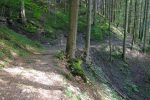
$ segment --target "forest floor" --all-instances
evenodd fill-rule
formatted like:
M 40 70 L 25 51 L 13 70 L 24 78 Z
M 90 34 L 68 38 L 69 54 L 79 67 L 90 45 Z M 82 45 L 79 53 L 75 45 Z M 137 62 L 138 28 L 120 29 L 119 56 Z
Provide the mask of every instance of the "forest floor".
M 82 81 L 79 82 L 75 80 L 68 80 L 65 76 L 70 75 L 69 71 L 66 69 L 66 65 L 64 62 L 60 62 L 55 56 L 58 50 L 63 49 L 55 46 L 47 46 L 49 45 L 45 46 L 46 50 L 46 51 L 42 53 L 44 54 L 32 55 L 29 57 L 21 59 L 22 58 L 17 59 L 7 67 L 3 68 L 0 72 L 0 100 L 76 100 L 80 99 L 85 100 L 99 100 L 99 98 L 96 94 L 96 92 L 92 92 L 95 90 L 90 85 L 86 84 Z
M 126 62 L 122 61 L 121 57 L 122 55 L 122 48 L 123 42 L 118 33 L 112 33 L 111 41 L 112 49 L 112 61 L 109 60 L 110 55 L 109 54 L 109 39 L 107 36 L 102 42 L 98 42 L 93 40 L 91 42 L 91 48 L 90 53 L 92 64 L 93 69 L 97 75 L 96 80 L 98 83 L 98 84 L 102 85 L 100 80 L 104 80 L 108 81 L 106 83 L 110 85 L 106 88 L 111 87 L 112 89 L 111 95 L 115 91 L 119 95 L 125 99 L 138 100 L 149 100 L 150 98 L 149 94 L 150 92 L 150 79 L 149 75 L 150 67 L 150 55 L 148 54 L 143 53 L 139 51 L 135 48 L 132 51 L 131 48 L 131 36 L 128 36 L 126 42 Z M 84 38 L 83 40 L 84 35 L 81 33 L 79 33 L 78 36 L 78 48 L 80 48 L 81 52 L 84 48 Z M 113 98 L 114 96 L 113 100 L 116 98 L 118 100 L 120 100 L 120 98 L 116 97 L 114 97 L 118 95 L 114 95 Z M 100 90 L 105 90 L 103 86 Z M 110 93 L 107 91 L 109 96 Z M 110 99 L 112 100 L 112 98 L 108 98 Z M 85 70 L 87 69 L 86 67 Z M 88 73 L 91 71 L 87 72 Z
M 95 86 L 86 84 L 82 81 L 77 79 L 73 80 L 68 80 L 66 77 L 70 74 L 66 67 L 66 63 L 55 58 L 56 52 L 64 49 L 66 43 L 66 39 L 63 35 L 54 41 L 53 46 L 49 45 L 46 45 L 44 54 L 32 55 L 29 57 L 21 59 L 21 58 L 17 59 L 12 63 L 8 66 L 0 70 L 0 100 L 74 100 L 78 99 L 87 100 L 91 99 L 92 100 L 121 100 L 125 97 L 129 98 L 132 100 L 149 100 L 150 86 L 149 80 L 146 73 L 147 70 L 145 70 L 150 64 L 150 57 L 145 54 L 141 53 L 136 50 L 129 50 L 131 40 L 128 36 L 127 43 L 127 59 L 126 63 L 121 60 L 121 52 L 122 40 L 113 35 L 111 42 L 112 42 L 113 51 L 112 55 L 113 59 L 111 63 L 109 60 L 109 52 L 108 39 L 100 43 L 92 40 L 91 43 L 91 49 L 90 53 L 91 59 L 93 63 L 92 64 L 93 69 L 98 76 L 93 77 L 91 70 L 88 70 L 88 68 L 84 67 L 85 73 L 91 82 L 92 81 Z M 77 44 L 78 51 L 83 51 L 84 45 L 84 38 L 83 40 L 84 35 L 82 33 L 78 33 L 78 37 Z M 98 92 L 101 96 L 100 98 L 98 95 Z M 97 93 L 96 89 L 99 89 Z
M 126 58 L 126 62 L 123 62 L 121 58 L 121 50 L 123 43 L 122 44 L 122 39 L 116 38 L 115 33 L 111 39 L 112 45 L 112 60 L 110 63 L 109 56 L 109 47 L 108 41 L 109 41 L 106 37 L 106 40 L 100 45 L 96 45 L 91 48 L 91 53 L 92 61 L 93 61 L 95 65 L 99 66 L 105 74 L 106 79 L 107 79 L 116 91 L 120 94 L 132 100 L 149 100 L 150 98 L 149 94 L 150 92 L 150 86 L 148 70 L 150 65 L 150 56 L 134 49 L 135 50 L 132 50 L 130 49 L 131 45 L 130 46 L 131 41 L 131 37 L 127 37 L 127 41 L 126 43 L 127 49 L 126 53 L 127 57 Z

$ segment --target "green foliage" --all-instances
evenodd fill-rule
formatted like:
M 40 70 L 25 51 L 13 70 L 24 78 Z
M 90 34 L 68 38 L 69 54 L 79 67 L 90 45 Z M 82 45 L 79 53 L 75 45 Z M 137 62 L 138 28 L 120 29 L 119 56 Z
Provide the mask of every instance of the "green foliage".
M 36 20 L 39 19 L 42 14 L 42 12 L 43 12 L 45 11 L 44 6 L 41 6 L 40 3 L 36 2 L 40 0 L 35 1 L 33 0 L 24 0 L 26 15 L 29 17 L 26 19 L 32 19 Z M 9 13 L 10 12 L 14 13 L 12 14 L 8 17 L 15 20 L 19 19 L 19 15 L 21 7 L 21 0 L 1 0 L 0 3 L 0 8 L 5 8 L 6 6 L 10 9 L 7 9 L 11 11 L 6 11 Z
M 65 92 L 64 90 L 66 96 L 68 96 L 70 100 L 93 100 L 87 95 L 86 91 L 85 93 L 79 92 L 81 91 L 75 90 L 77 89 L 71 86 L 66 86 L 65 88 Z
M 127 81 L 126 84 L 126 88 L 129 93 L 129 94 L 133 94 L 134 93 L 139 92 L 139 87 L 132 82 L 131 81 Z
M 145 68 L 146 72 L 146 82 L 150 84 L 150 65 Z
M 103 37 L 108 34 L 104 34 L 106 33 L 108 29 L 108 25 L 105 20 L 103 20 L 101 21 L 94 26 L 92 28 L 92 33 L 91 31 L 92 35 L 91 33 L 91 38 L 97 41 L 99 41 L 103 40 Z
M 70 60 L 69 61 L 69 67 L 73 73 L 75 73 L 82 74 L 83 72 L 82 67 L 81 69 L 82 60 L 78 59 L 72 59 Z
M 114 46 L 111 48 L 113 49 L 112 53 L 112 57 L 118 59 L 120 59 L 122 56 L 122 49 L 118 47 Z
M 41 45 L 38 43 L 30 40 L 24 36 L 19 34 L 18 34 L 12 30 L 9 29 L 5 27 L 1 27 L 0 30 L 0 49 L 1 47 L 0 52 L 0 58 L 9 58 L 9 59 L 13 57 L 14 56 L 25 56 L 29 54 L 31 52 L 33 53 L 38 52 L 43 49 L 38 49 L 41 48 Z
M 62 10 L 58 10 L 58 11 L 52 14 L 48 13 L 46 16 L 45 26 L 44 24 L 44 26 L 47 31 L 51 33 L 55 32 L 57 30 L 65 30 L 69 27 L 68 26 L 69 21 L 68 23 L 69 18 L 68 20 L 68 14 L 63 13 L 63 11 Z
M 18 34 L 12 30 L 9 29 L 5 27 L 4 28 L 0 28 L 1 31 L 0 34 L 4 36 L 2 37 L 6 37 L 8 41 L 9 40 L 11 42 L 15 43 L 17 45 L 22 46 L 20 45 L 27 46 L 31 46 L 29 45 L 36 47 L 34 46 L 38 47 L 42 46 L 38 43 L 34 41 L 30 40 L 24 36 L 20 34 Z
M 2 53 L 0 54 L 0 58 L 6 56 L 10 58 L 12 58 L 12 56 L 9 50 L 5 48 L 2 48 L 0 49 L 0 53 Z M 1 55 L 2 54 L 2 55 Z
M 87 23 L 85 17 L 86 16 L 79 16 L 78 23 L 78 31 L 81 32 L 85 32 L 86 30 L 87 25 L 85 24 Z
M 58 51 L 55 56 L 57 58 L 60 60 L 63 60 L 65 57 L 65 52 L 63 51 Z
M 103 33 L 99 26 L 97 25 L 93 27 L 92 30 L 92 38 L 98 41 L 101 41 L 103 38 Z
M 37 31 L 37 26 L 34 25 L 30 23 L 27 23 L 24 27 L 24 29 L 28 32 L 32 33 L 36 33 Z
M 66 90 L 65 88 L 65 93 L 68 97 L 72 97 L 73 95 L 72 91 L 71 90 L 70 91 L 68 87 Z
M 82 66 L 82 60 L 80 59 L 72 59 L 68 61 L 69 66 L 69 70 L 70 69 L 72 74 L 75 76 L 81 76 L 84 81 L 86 82 L 87 81 L 83 70 L 81 64 Z
M 36 2 L 32 0 L 28 0 L 25 2 L 26 12 L 29 17 L 30 15 L 29 19 L 30 17 L 35 19 L 39 19 L 42 14 L 43 11 L 44 13 L 45 8 L 44 10 L 44 6 L 41 6 L 41 5 L 37 3 L 37 0 Z

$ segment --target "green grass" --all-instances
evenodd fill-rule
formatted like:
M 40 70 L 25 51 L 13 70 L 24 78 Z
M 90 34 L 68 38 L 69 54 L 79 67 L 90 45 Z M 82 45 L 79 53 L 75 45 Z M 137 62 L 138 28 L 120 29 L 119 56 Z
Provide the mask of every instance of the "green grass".
M 5 59 L 14 59 L 12 58 L 21 56 L 23 57 L 26 56 L 31 53 L 37 53 L 41 51 L 42 51 L 42 46 L 37 42 L 33 41 L 22 35 L 17 33 L 10 29 L 6 27 L 0 27 L 0 59 L 1 61 L 5 61 L 7 62 L 8 60 L 6 61 Z M 1 65 L 3 65 L 2 63 Z

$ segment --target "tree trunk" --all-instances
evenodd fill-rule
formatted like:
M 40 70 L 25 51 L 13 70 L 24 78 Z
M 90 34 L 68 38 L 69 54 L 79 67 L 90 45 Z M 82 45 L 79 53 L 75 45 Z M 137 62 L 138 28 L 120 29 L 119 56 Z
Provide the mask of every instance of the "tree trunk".
M 145 10 L 145 24 L 144 37 L 143 50 L 144 54 L 146 50 L 146 46 L 147 34 L 149 31 L 148 25 L 149 27 L 148 23 L 149 9 L 149 0 L 145 0 L 145 6 L 146 6 L 144 10 Z
M 23 24 L 25 24 L 27 19 L 26 18 L 25 9 L 24 0 L 21 0 L 21 20 Z
M 137 5 L 138 7 L 138 2 L 139 1 L 135 0 L 135 12 L 134 21 L 134 25 L 132 35 L 133 35 L 132 37 L 132 41 L 131 45 L 132 44 L 131 48 L 132 50 L 136 41 L 136 35 L 138 32 L 138 21 L 139 23 L 138 18 L 138 10 Z
M 97 9 L 97 0 L 94 0 L 94 6 L 93 10 L 94 8 L 93 20 L 93 25 L 95 26 L 96 25 L 96 21 Z
M 124 29 L 124 33 L 123 46 L 123 52 L 122 57 L 125 62 L 126 58 L 126 38 L 128 26 L 128 0 L 126 0 L 125 5 L 125 16 Z
M 88 21 L 87 19 L 88 24 L 87 28 L 86 41 L 85 45 L 86 53 L 86 60 L 88 63 L 89 59 L 90 47 L 90 38 L 91 32 L 91 28 L 92 20 L 91 22 L 92 18 L 92 0 L 88 0 Z
M 130 3 L 129 8 L 129 13 L 128 17 L 129 15 L 128 24 L 128 32 L 131 33 L 131 28 L 132 24 L 131 26 L 132 22 L 132 13 L 133 7 L 132 9 L 133 5 L 133 0 L 130 0 L 130 1 L 129 5 Z
M 108 5 L 109 9 L 108 7 L 109 11 L 109 49 L 110 47 L 109 56 L 109 60 L 112 61 L 112 49 L 111 36 L 111 23 L 113 19 L 112 18 L 113 11 L 112 10 L 113 6 L 112 2 L 114 1 L 112 0 L 109 2 L 109 7 Z
M 79 0 L 71 0 L 69 1 L 70 5 L 70 19 L 69 32 L 67 40 L 66 53 L 67 58 L 72 59 L 70 58 L 75 58 L 76 43 L 77 28 L 78 14 Z

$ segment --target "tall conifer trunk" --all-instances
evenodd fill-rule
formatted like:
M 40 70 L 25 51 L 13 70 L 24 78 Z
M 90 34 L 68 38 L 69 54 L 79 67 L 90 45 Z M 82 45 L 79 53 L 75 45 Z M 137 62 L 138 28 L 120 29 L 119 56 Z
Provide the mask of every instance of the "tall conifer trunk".
M 76 41 L 77 29 L 78 13 L 79 4 L 79 0 L 71 0 L 69 1 L 70 5 L 70 12 L 69 27 L 69 31 L 67 40 L 66 53 L 67 58 L 72 59 L 70 58 L 75 58 L 76 45 Z
M 88 0 L 88 18 L 87 23 L 88 21 L 87 28 L 86 41 L 85 45 L 86 53 L 86 61 L 89 61 L 89 57 L 90 47 L 90 38 L 91 32 L 91 28 L 92 20 L 91 22 L 92 16 L 92 0 Z

